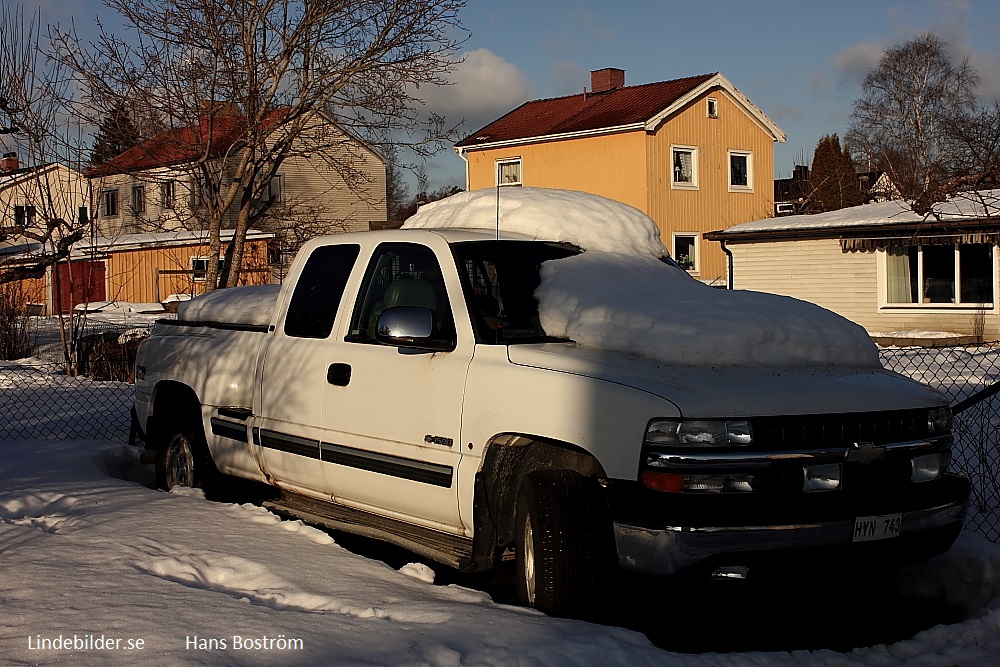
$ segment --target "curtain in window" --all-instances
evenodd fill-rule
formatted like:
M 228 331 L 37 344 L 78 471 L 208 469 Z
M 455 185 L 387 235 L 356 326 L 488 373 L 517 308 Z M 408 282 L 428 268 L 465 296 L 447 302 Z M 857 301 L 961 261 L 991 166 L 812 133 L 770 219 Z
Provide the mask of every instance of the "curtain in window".
M 521 182 L 520 166 L 520 162 L 499 163 L 499 184 L 516 184 Z
M 674 151 L 674 182 L 679 183 L 689 183 L 693 182 L 692 153 L 688 151 Z
M 914 303 L 911 288 L 910 265 L 908 248 L 896 246 L 887 248 L 887 259 L 886 263 L 888 280 L 887 299 L 888 303 Z

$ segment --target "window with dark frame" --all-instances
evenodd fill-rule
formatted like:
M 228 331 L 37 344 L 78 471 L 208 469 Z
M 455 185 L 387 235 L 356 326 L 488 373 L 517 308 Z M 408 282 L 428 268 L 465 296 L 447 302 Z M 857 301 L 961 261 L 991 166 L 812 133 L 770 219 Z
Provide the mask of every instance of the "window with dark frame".
M 135 215 L 141 214 L 146 212 L 145 190 L 144 185 L 134 185 L 131 189 L 131 206 L 132 214 Z
M 176 189 L 175 187 L 176 183 L 174 180 L 169 180 L 160 183 L 159 187 L 160 193 L 160 206 L 163 208 L 174 208 Z
M 119 215 L 118 196 L 118 190 L 116 189 L 102 190 L 101 199 L 102 203 L 101 208 L 102 215 L 106 217 L 114 217 Z
M 30 227 L 35 224 L 36 216 L 36 209 L 34 206 L 26 205 L 18 205 L 14 207 L 14 223 L 16 227 Z

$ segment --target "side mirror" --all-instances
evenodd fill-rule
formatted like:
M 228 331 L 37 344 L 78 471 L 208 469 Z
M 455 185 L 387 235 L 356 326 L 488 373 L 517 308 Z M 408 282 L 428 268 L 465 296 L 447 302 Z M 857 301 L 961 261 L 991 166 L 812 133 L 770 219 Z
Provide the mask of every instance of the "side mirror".
M 379 316 L 376 327 L 375 340 L 381 344 L 398 347 L 438 351 L 449 351 L 455 348 L 454 341 L 434 337 L 434 313 L 431 309 L 411 306 L 398 306 L 386 310 Z

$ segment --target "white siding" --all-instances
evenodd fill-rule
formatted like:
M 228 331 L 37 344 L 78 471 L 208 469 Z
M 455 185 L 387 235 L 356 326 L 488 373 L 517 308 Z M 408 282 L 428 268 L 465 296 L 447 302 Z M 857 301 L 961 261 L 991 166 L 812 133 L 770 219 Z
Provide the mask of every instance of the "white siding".
M 974 332 L 976 316 L 971 311 L 923 308 L 910 310 L 880 308 L 879 280 L 883 280 L 884 269 L 879 266 L 884 260 L 881 252 L 843 252 L 837 239 L 775 241 L 728 245 L 733 254 L 735 288 L 753 290 L 789 296 L 812 302 L 834 311 L 866 328 L 871 334 L 899 331 L 934 331 L 970 335 Z M 995 307 L 986 313 L 984 337 L 987 341 L 1000 339 L 1000 315 Z

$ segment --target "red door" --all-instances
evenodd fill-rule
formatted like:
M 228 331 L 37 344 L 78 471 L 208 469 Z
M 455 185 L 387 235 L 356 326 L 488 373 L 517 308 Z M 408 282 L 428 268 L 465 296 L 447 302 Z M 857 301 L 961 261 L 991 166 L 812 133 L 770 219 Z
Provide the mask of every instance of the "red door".
M 57 296 L 55 300 L 57 313 L 68 313 L 75 305 L 106 300 L 106 268 L 103 262 L 74 261 L 58 263 L 54 276 L 53 290 Z

